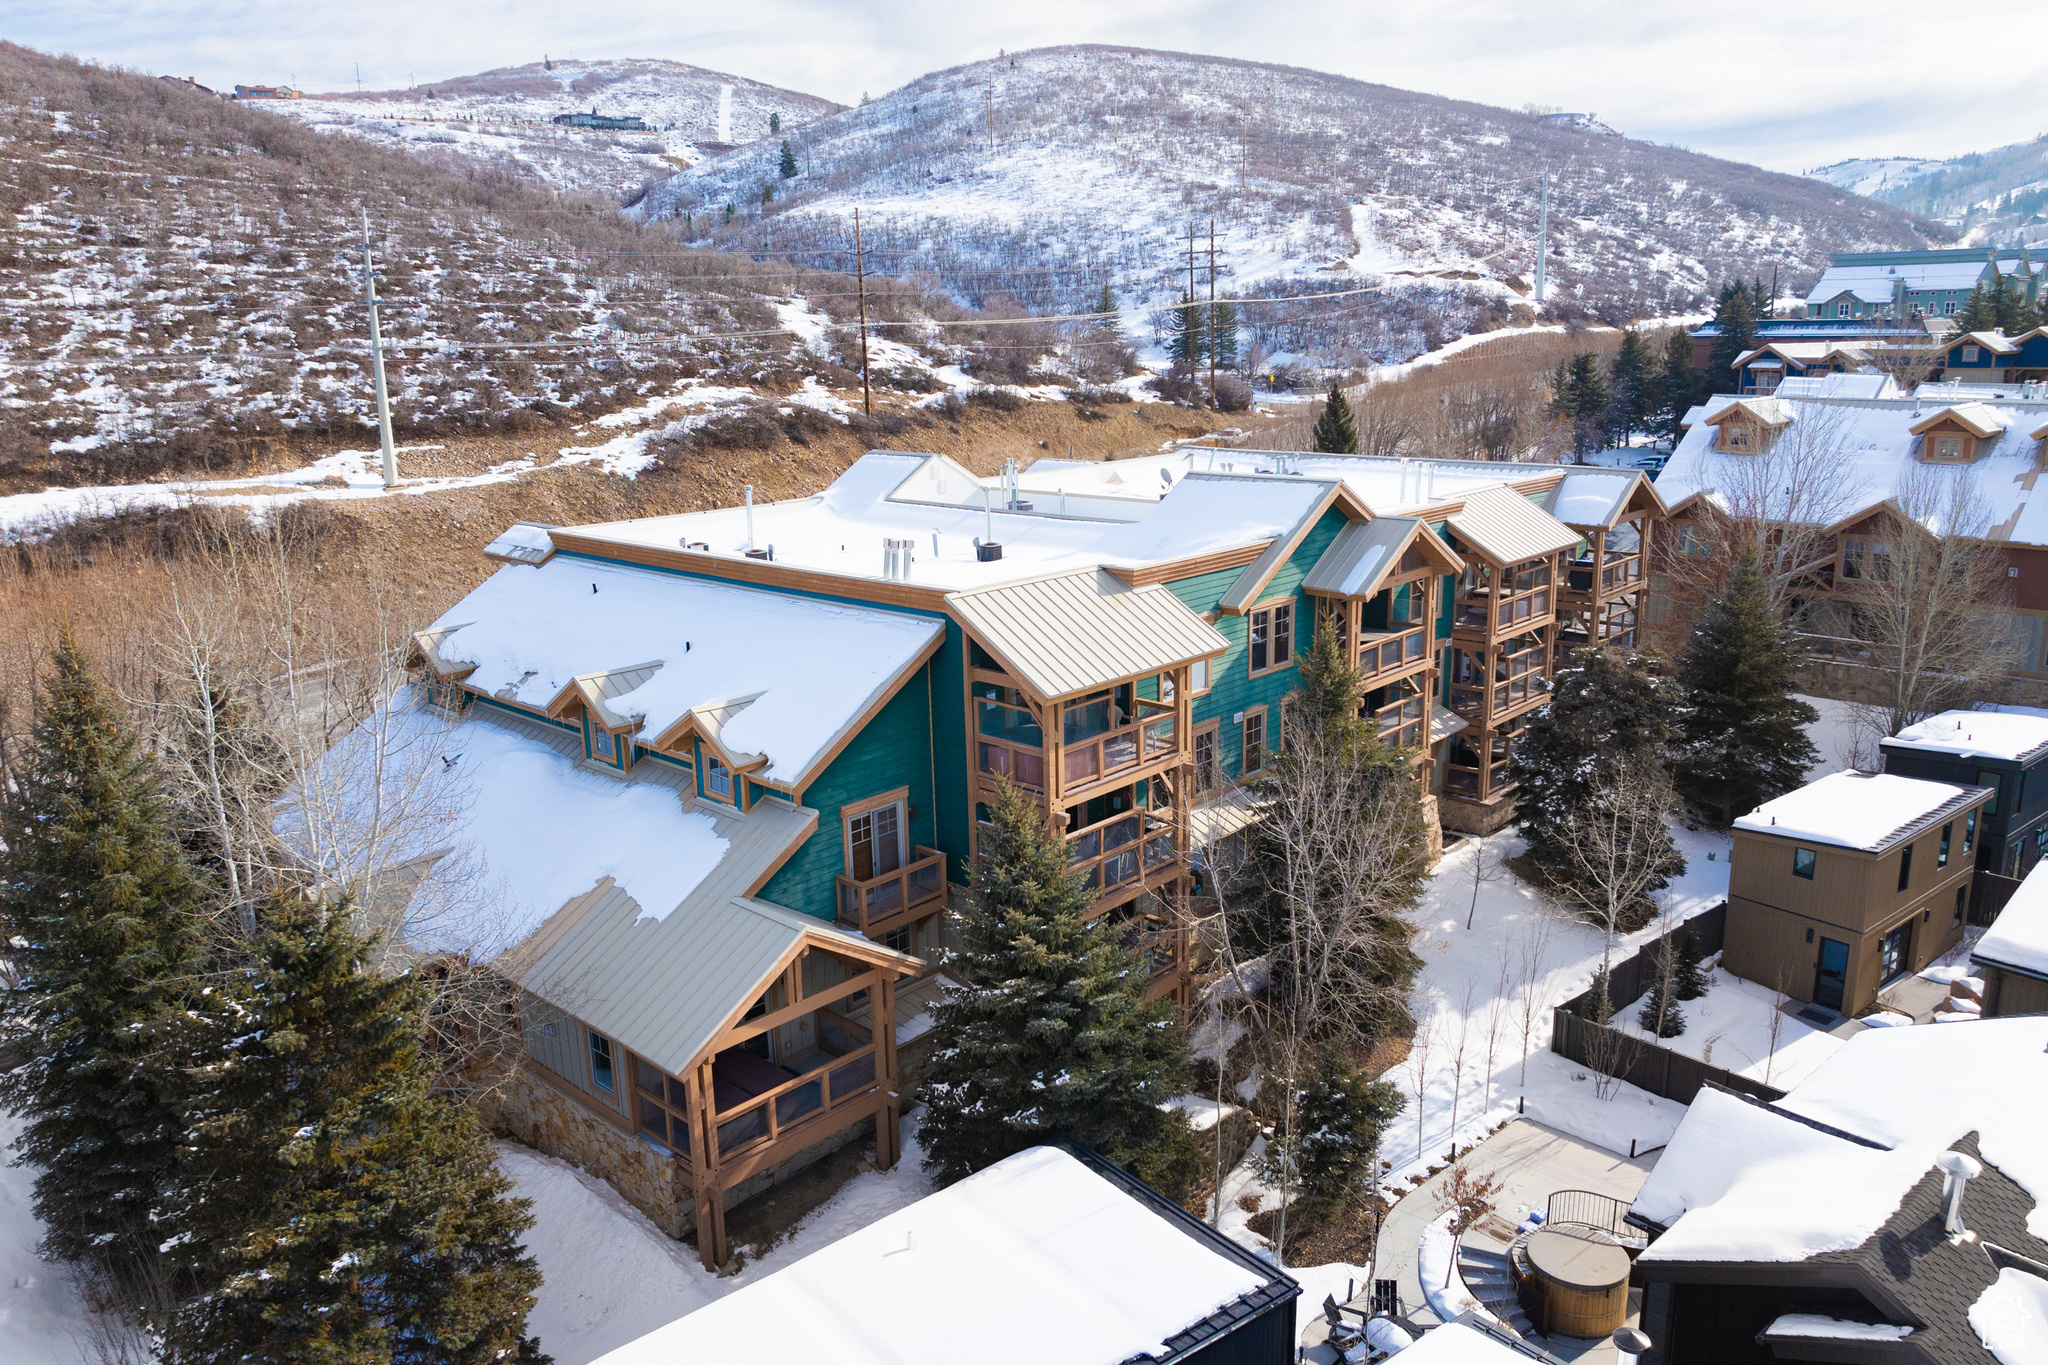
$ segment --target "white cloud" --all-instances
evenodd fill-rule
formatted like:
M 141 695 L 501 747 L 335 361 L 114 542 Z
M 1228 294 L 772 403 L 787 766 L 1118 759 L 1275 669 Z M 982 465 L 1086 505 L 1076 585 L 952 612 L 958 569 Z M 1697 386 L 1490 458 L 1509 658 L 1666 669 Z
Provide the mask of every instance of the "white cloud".
M 1985 33 L 1917 0 L 1868 0 L 1851 14 L 1761 14 L 1666 0 L 1467 0 L 1430 4 L 1277 0 L 1257 7 L 1211 0 L 1131 0 L 1113 5 L 1054 0 L 998 10 L 937 0 L 755 0 L 744 6 L 626 0 L 591 6 L 527 0 L 281 5 L 243 0 L 80 0 L 8 16 L 11 40 L 158 73 L 193 76 L 210 85 L 293 80 L 310 91 L 352 88 L 385 89 L 553 57 L 666 57 L 848 102 L 898 86 L 927 71 L 1034 46 L 1094 41 L 1216 54 L 1327 70 L 1397 87 L 1514 107 L 1530 101 L 1593 113 L 1630 135 L 1794 172 L 1854 155 L 1953 155 L 2033 132 L 2042 107 L 2016 48 L 2009 77 L 1986 63 Z

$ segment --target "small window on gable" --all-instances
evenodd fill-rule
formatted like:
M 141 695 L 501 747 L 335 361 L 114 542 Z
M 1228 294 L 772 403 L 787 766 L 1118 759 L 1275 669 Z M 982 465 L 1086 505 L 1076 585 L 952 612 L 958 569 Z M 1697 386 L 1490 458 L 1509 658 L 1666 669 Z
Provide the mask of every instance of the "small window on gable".
M 1720 444 L 1722 449 L 1730 452 L 1747 453 L 1755 449 L 1754 427 L 1749 423 L 1730 421 L 1722 424 L 1720 428 L 1721 438 Z
M 1961 363 L 1968 364 L 1978 363 L 1980 359 L 1981 348 L 1976 345 L 1967 345 L 1962 348 L 1961 357 Z
M 618 759 L 618 739 L 612 733 L 593 721 L 591 725 L 591 743 L 594 756 L 608 763 L 616 763 Z
M 707 753 L 704 757 L 704 782 L 707 793 L 722 800 L 732 801 L 734 792 L 732 771 L 716 757 Z

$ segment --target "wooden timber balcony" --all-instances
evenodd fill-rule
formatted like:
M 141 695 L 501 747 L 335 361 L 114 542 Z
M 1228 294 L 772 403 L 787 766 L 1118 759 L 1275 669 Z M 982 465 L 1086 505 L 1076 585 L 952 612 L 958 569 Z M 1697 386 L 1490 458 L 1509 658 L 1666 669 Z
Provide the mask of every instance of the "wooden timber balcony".
M 941 908 L 945 897 L 944 853 L 918 845 L 915 859 L 898 869 L 861 882 L 843 875 L 836 876 L 838 922 L 874 940 Z
M 1369 689 L 1375 688 L 1406 672 L 1426 666 L 1429 661 L 1428 628 L 1422 624 L 1399 631 L 1367 631 L 1362 633 L 1358 657 L 1358 666 L 1363 685 Z
M 1639 587 L 1642 579 L 1642 555 L 1637 552 L 1608 551 L 1604 564 L 1596 565 L 1591 557 L 1567 561 L 1565 575 L 1565 596 L 1596 601 Z
M 872 1040 L 842 1056 L 826 1056 L 820 1051 L 817 1064 L 803 1074 L 771 1090 L 747 1098 L 715 1115 L 714 1131 L 719 1161 L 727 1161 L 757 1146 L 775 1144 L 790 1130 L 803 1125 L 822 1135 L 834 1126 L 814 1121 L 848 1107 L 861 1098 L 873 1094 L 877 1084 L 877 1048 Z
M 1178 867 L 1174 823 L 1168 814 L 1135 810 L 1124 812 L 1067 836 L 1069 874 L 1082 878 L 1085 887 L 1099 899 L 1124 888 L 1138 889 L 1152 875 L 1170 866 Z
M 1063 793 L 1068 799 L 1150 762 L 1175 755 L 1179 751 L 1176 718 L 1172 711 L 1147 716 L 1141 709 L 1140 715 L 1122 726 L 1065 745 L 1062 754 Z

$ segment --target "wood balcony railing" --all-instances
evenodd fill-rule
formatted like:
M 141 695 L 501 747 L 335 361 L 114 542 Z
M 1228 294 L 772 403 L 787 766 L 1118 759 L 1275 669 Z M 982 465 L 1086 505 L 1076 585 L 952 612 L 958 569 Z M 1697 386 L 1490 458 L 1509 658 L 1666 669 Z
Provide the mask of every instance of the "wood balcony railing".
M 992 777 L 1005 777 L 1021 787 L 1036 791 L 1045 791 L 1045 763 L 1043 750 L 984 739 L 977 740 L 977 768 L 983 774 Z
M 838 922 L 873 939 L 939 909 L 945 895 L 944 853 L 918 845 L 915 860 L 894 871 L 863 881 L 836 875 Z
M 1640 583 L 1642 574 L 1642 556 L 1632 552 L 1625 554 L 1610 554 L 1604 565 L 1596 567 L 1590 558 L 1569 562 L 1566 573 L 1566 589 L 1573 594 L 1595 593 L 1596 575 L 1598 581 L 1597 596 L 1604 597 L 1614 593 L 1626 591 Z
M 1380 739 L 1389 746 L 1400 748 L 1411 748 L 1423 743 L 1428 716 L 1428 702 L 1425 697 L 1416 696 L 1394 702 L 1375 711 L 1375 719 Z
M 1179 971 L 1186 953 L 1188 932 L 1185 928 L 1160 920 L 1139 918 L 1126 923 L 1121 938 L 1122 946 L 1137 954 L 1150 982 L 1156 983 L 1173 976 Z
M 1358 667 L 1364 681 L 1370 687 L 1374 678 L 1406 669 L 1425 662 L 1428 649 L 1427 628 L 1422 625 L 1400 631 L 1365 631 L 1361 637 Z
M 1135 886 L 1162 867 L 1176 860 L 1172 819 L 1157 812 L 1132 810 L 1067 836 L 1069 874 L 1081 877 L 1085 887 L 1099 897 L 1125 886 Z
M 861 1049 L 832 1059 L 776 1088 L 716 1114 L 715 1131 L 721 1161 L 761 1144 L 775 1142 L 784 1130 L 830 1112 L 874 1091 L 877 1084 L 878 1051 L 873 1042 Z
M 1178 739 L 1175 715 L 1171 714 L 1141 716 L 1128 724 L 1065 746 L 1062 756 L 1063 789 L 1070 794 L 1177 751 Z

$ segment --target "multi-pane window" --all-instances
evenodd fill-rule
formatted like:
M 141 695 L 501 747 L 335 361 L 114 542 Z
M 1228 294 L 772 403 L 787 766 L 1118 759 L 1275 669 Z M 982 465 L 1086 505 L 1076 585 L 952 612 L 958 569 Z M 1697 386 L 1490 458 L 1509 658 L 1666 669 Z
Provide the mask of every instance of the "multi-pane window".
M 609 763 L 617 761 L 617 739 L 613 734 L 594 722 L 591 729 L 592 750 L 595 756 Z
M 636 1055 L 633 1059 L 639 1130 L 672 1151 L 687 1154 L 690 1149 L 688 1122 L 688 1109 L 683 1082 L 662 1072 Z
M 593 1031 L 589 1031 L 590 1074 L 593 1086 L 607 1094 L 614 1093 L 615 1086 L 612 1044 L 608 1038 Z
M 892 802 L 852 817 L 847 821 L 851 875 L 855 881 L 867 881 L 900 869 L 903 860 L 902 807 L 901 802 Z
M 1218 731 L 1213 726 L 1194 735 L 1194 786 L 1197 793 L 1205 794 L 1214 791 L 1217 785 L 1217 749 Z
M 1266 712 L 1261 709 L 1245 713 L 1242 730 L 1241 773 L 1247 776 L 1262 772 L 1265 764 L 1267 746 L 1266 735 Z
M 733 797 L 733 776 L 730 768 L 714 756 L 707 754 L 704 761 L 705 765 L 704 783 L 707 793 L 729 802 Z
M 1292 661 L 1293 603 L 1280 603 L 1250 612 L 1249 642 L 1250 672 L 1255 675 L 1285 666 Z

